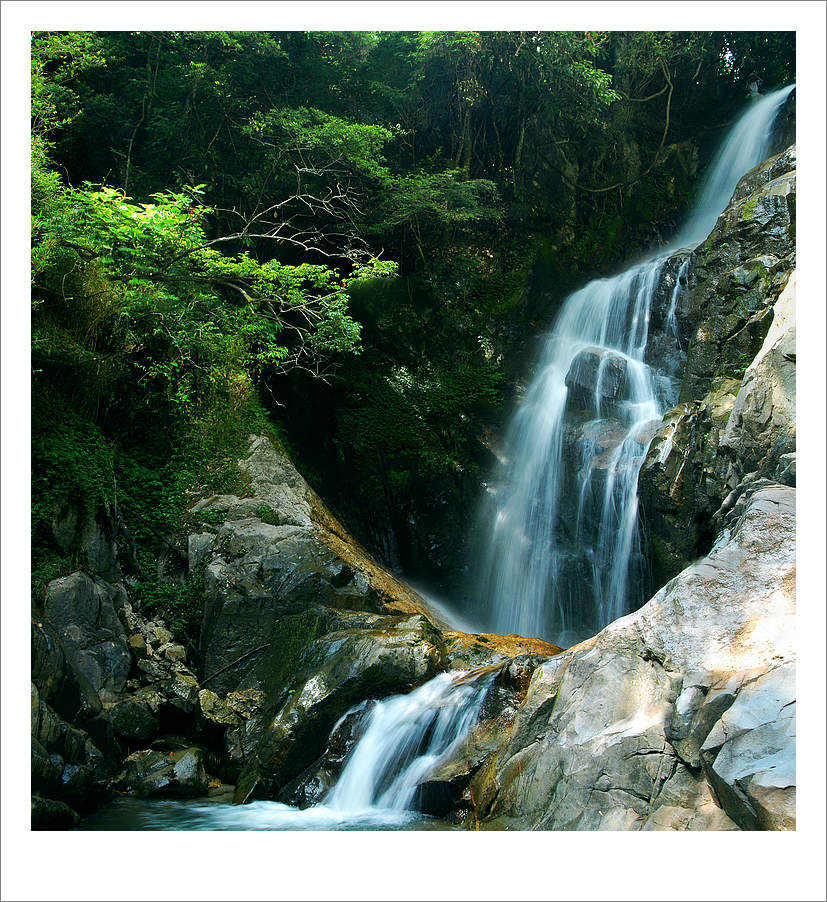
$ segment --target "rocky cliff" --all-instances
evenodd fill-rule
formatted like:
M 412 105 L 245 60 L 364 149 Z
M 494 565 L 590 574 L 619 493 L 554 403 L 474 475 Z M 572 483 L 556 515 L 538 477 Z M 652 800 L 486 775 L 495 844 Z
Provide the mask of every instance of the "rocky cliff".
M 692 251 L 688 265 L 688 288 L 678 306 L 679 332 L 686 348 L 686 365 L 680 384 L 678 404 L 668 412 L 651 445 L 640 475 L 639 492 L 643 516 L 651 538 L 654 585 L 661 585 L 710 548 L 722 517 L 752 480 L 768 477 L 795 486 L 795 214 L 796 158 L 794 146 L 764 162 L 743 177 L 707 240 Z

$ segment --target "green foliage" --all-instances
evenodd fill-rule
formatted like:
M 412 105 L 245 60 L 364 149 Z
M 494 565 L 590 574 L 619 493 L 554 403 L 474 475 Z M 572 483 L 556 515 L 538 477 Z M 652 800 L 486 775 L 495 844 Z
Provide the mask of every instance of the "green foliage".
M 442 225 L 473 222 L 495 217 L 498 212 L 496 205 L 497 187 L 489 180 L 462 180 L 462 174 L 454 169 L 443 172 L 429 173 L 421 172 L 391 180 L 387 188 L 385 218 L 375 226 L 382 231 L 419 219 L 426 219 Z
M 102 43 L 97 34 L 84 32 L 34 32 L 32 39 L 31 70 L 31 109 L 33 134 L 42 141 L 52 129 L 69 124 L 81 111 L 79 98 L 69 85 L 81 75 L 89 70 L 106 65 Z
M 32 417 L 32 584 L 33 598 L 38 601 L 48 581 L 86 564 L 79 554 L 77 534 L 82 527 L 93 519 L 100 508 L 112 504 L 116 496 L 113 450 L 111 444 L 94 425 L 77 416 L 70 408 L 58 400 L 37 395 L 33 398 Z M 62 551 L 56 546 L 51 524 L 61 515 L 73 512 L 77 519 L 76 539 L 72 547 Z
M 474 471 L 480 426 L 497 407 L 515 364 L 512 352 L 574 281 L 635 252 L 670 228 L 694 189 L 707 146 L 744 99 L 744 77 L 755 67 L 767 86 L 792 78 L 796 52 L 790 34 L 743 32 L 92 32 L 36 33 L 32 41 L 32 390 L 97 432 L 71 441 L 112 452 L 117 496 L 148 573 L 159 533 L 178 541 L 193 521 L 184 512 L 207 491 L 245 492 L 233 460 L 244 453 L 248 433 L 273 429 L 257 398 L 270 396 L 302 463 L 359 516 L 403 519 L 411 498 Z M 74 485 L 95 504 L 92 473 L 58 472 L 59 452 L 46 448 L 35 467 L 44 487 Z M 45 573 L 68 565 L 47 541 L 43 508 L 36 565 Z M 48 406 L 37 412 L 46 435 L 55 423 Z M 527 292 L 532 271 L 547 281 Z M 304 377 L 326 375 L 329 386 Z
M 197 638 L 203 614 L 203 589 L 204 565 L 189 573 L 183 584 L 167 583 L 151 580 L 138 580 L 133 589 L 133 596 L 144 614 L 165 620 L 174 634 Z
M 112 393 L 119 375 L 128 371 L 137 406 L 166 406 L 185 423 L 207 417 L 212 409 L 249 395 L 251 380 L 301 364 L 313 367 L 327 355 L 358 352 L 360 327 L 347 313 L 347 296 L 338 273 L 320 264 L 284 265 L 273 259 L 260 264 L 246 251 L 233 256 L 222 254 L 206 236 L 205 220 L 211 210 L 197 201 L 201 185 L 184 192 L 158 192 L 151 203 L 135 203 L 113 188 L 86 186 L 59 190 L 33 207 L 33 258 L 33 352 L 40 368 L 73 368 L 79 386 L 94 396 L 93 409 L 107 391 Z
M 301 107 L 273 110 L 259 113 L 252 117 L 245 131 L 270 148 L 280 161 L 284 157 L 300 160 L 307 173 L 321 172 L 335 166 L 337 176 L 341 178 L 343 170 L 371 179 L 381 180 L 388 176 L 388 169 L 381 163 L 383 147 L 393 136 L 391 131 L 379 125 L 367 125 L 337 117 L 316 109 Z

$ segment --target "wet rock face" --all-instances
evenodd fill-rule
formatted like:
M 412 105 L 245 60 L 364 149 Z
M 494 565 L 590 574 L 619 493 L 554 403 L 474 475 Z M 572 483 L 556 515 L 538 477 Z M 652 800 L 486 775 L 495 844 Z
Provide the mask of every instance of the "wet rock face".
M 98 694 L 77 663 L 74 646 L 64 640 L 49 622 L 32 620 L 31 749 L 32 809 L 32 827 L 36 829 L 62 829 L 75 825 L 78 812 L 87 812 L 106 797 L 109 781 L 115 770 L 121 751 Z
M 626 383 L 626 358 L 622 355 L 602 348 L 586 348 L 577 355 L 573 361 L 565 380 L 568 391 L 567 402 L 578 409 L 596 408 L 599 404 L 601 409 L 611 406 L 622 398 Z
M 534 671 L 548 659 L 547 655 L 524 654 L 496 664 L 473 670 L 466 678 L 486 679 L 486 674 L 492 674 L 480 710 L 478 720 L 466 738 L 431 771 L 421 779 L 413 800 L 416 808 L 430 815 L 447 819 L 465 826 L 474 826 L 473 803 L 469 788 L 472 780 L 500 749 L 504 736 L 508 734 L 523 703 Z
M 407 691 L 435 675 L 441 664 L 441 640 L 438 633 L 422 615 L 404 619 L 362 614 L 357 621 L 324 635 L 307 645 L 299 658 L 297 671 L 287 690 L 275 702 L 277 711 L 268 723 L 251 759 L 241 772 L 236 793 L 236 802 L 248 801 L 253 795 L 272 798 L 322 754 L 330 731 L 337 720 L 353 705 L 364 700 Z
M 322 802 L 325 796 L 336 783 L 352 750 L 364 732 L 367 716 L 376 703 L 372 698 L 360 702 L 347 711 L 337 722 L 331 732 L 325 750 L 319 758 L 279 792 L 277 800 L 303 809 Z
M 546 662 L 535 670 L 525 701 L 499 750 L 471 780 L 471 795 L 478 817 L 490 826 L 553 829 L 679 829 L 790 828 L 794 823 L 794 673 L 795 490 L 776 483 L 750 492 L 741 510 L 729 515 L 713 551 L 677 577 L 640 610 L 613 623 L 595 637 Z
M 74 660 L 60 636 L 50 623 L 33 619 L 31 629 L 32 680 L 36 685 L 42 698 L 52 706 L 64 720 L 86 722 L 100 713 L 102 708 L 99 696 L 83 672 L 75 665 Z
M 158 703 L 153 704 L 154 699 L 132 697 L 115 704 L 109 713 L 113 728 L 117 734 L 128 740 L 139 741 L 147 741 L 155 738 L 159 730 L 159 719 L 157 713 Z
M 736 189 L 733 201 L 721 215 L 710 237 L 693 252 L 689 274 L 690 312 L 693 328 L 688 350 L 686 374 L 681 387 L 680 401 L 698 400 L 706 394 L 714 377 L 740 375 L 759 350 L 772 320 L 771 308 L 787 281 L 795 260 L 795 150 L 791 149 L 766 161 L 743 177 Z

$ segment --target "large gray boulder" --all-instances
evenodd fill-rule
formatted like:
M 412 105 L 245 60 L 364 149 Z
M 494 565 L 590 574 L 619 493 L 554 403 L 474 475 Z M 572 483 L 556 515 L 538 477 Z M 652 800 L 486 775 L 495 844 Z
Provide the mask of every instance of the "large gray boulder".
M 238 465 L 250 480 L 249 497 L 222 495 L 205 499 L 191 508 L 194 516 L 210 515 L 201 532 L 191 535 L 189 546 L 191 560 L 204 566 L 205 609 L 201 635 L 204 679 L 210 679 L 209 688 L 220 695 L 229 691 L 266 688 L 273 663 L 259 652 L 295 642 L 284 636 L 284 621 L 291 619 L 297 625 L 303 612 L 319 604 L 331 609 L 385 613 L 414 614 L 428 609 L 424 601 L 371 558 L 335 519 L 272 438 L 252 435 L 249 453 Z M 321 633 L 309 628 L 302 639 L 306 644 Z
M 537 667 L 524 702 L 500 750 L 471 781 L 472 796 L 482 826 L 554 829 L 678 829 L 789 828 L 794 825 L 795 775 L 794 771 L 795 489 L 775 483 L 750 493 L 738 517 L 731 516 L 711 553 L 681 573 L 636 612 L 615 622 L 595 637 Z
M 127 636 L 118 614 L 118 609 L 126 599 L 122 587 L 112 585 L 80 571 L 50 582 L 47 588 L 43 616 L 56 629 L 75 664 L 104 701 L 115 698 L 125 685 L 131 665 L 131 657 L 127 645 Z

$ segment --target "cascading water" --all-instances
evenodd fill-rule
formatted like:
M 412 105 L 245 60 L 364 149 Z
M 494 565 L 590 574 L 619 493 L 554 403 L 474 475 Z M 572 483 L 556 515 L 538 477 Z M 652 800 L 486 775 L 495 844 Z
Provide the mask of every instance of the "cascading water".
M 692 214 L 666 250 L 612 278 L 595 280 L 566 298 L 534 378 L 507 434 L 506 475 L 495 499 L 495 511 L 482 573 L 481 594 L 487 598 L 494 631 L 543 636 L 565 646 L 594 632 L 630 610 L 642 590 L 644 559 L 637 519 L 637 478 L 650 441 L 662 418 L 670 392 L 645 361 L 652 302 L 670 255 L 705 238 L 726 206 L 740 177 L 766 157 L 776 114 L 794 86 L 771 93 L 750 107 L 729 133 L 714 160 Z M 665 322 L 680 350 L 675 309 L 688 264 L 688 259 L 680 263 Z
M 365 728 L 336 784 L 324 800 L 325 806 L 335 811 L 358 812 L 372 809 L 404 811 L 410 809 L 420 782 L 464 739 L 476 721 L 489 684 L 485 677 L 469 681 L 467 672 L 454 672 L 439 675 L 407 695 L 394 696 L 379 703 L 368 713 Z
M 661 258 L 635 266 L 615 278 L 594 281 L 568 298 L 548 343 L 538 372 L 513 422 L 508 446 L 515 449 L 508 488 L 499 507 L 491 541 L 488 578 L 496 601 L 494 630 L 525 635 L 549 635 L 568 641 L 574 627 L 584 625 L 581 584 L 569 573 L 574 568 L 589 588 L 594 604 L 594 624 L 607 622 L 623 613 L 630 558 L 639 554 L 636 524 L 637 477 L 653 428 L 662 415 L 652 374 L 643 360 L 648 334 L 650 303 L 663 263 Z M 576 504 L 560 507 L 564 494 L 576 494 Z M 576 428 L 576 440 L 565 433 L 571 424 Z M 579 560 L 574 556 L 577 546 L 586 552 Z
M 725 137 L 711 164 L 699 195 L 687 220 L 671 242 L 669 247 L 676 248 L 694 245 L 706 238 L 713 228 L 719 215 L 728 203 L 740 178 L 767 157 L 772 139 L 772 127 L 778 113 L 789 95 L 795 88 L 794 84 L 764 96 L 748 108 Z

